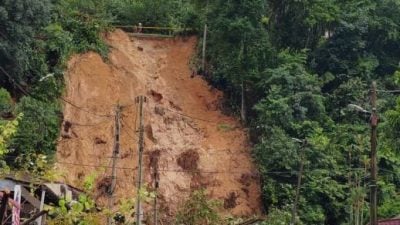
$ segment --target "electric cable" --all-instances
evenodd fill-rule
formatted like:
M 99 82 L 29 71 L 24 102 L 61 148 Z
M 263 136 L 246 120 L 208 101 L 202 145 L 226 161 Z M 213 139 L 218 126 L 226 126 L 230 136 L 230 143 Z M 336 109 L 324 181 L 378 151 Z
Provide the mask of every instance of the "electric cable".
M 185 114 L 174 110 L 163 107 L 162 108 L 162 109 L 172 112 L 181 116 L 195 120 L 201 121 L 205 122 L 219 125 L 220 124 L 222 123 L 220 122 L 214 121 L 201 118 Z
M 400 93 L 400 90 L 377 90 L 377 92 L 390 93 Z
M 0 65 L 0 69 L 2 73 L 6 75 L 9 79 L 24 95 L 29 96 L 39 101 L 41 101 L 42 100 L 38 99 L 19 85 L 5 69 L 1 66 Z M 59 99 L 68 104 L 82 111 L 101 117 L 112 117 L 115 115 L 108 115 L 98 114 L 89 110 L 85 109 L 84 108 L 77 105 L 68 100 L 64 99 L 61 95 L 59 98 Z

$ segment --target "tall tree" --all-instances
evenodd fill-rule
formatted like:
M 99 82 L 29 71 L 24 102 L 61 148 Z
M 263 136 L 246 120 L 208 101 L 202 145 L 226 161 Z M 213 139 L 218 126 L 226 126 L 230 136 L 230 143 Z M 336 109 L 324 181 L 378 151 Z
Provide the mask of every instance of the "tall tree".
M 50 22 L 52 3 L 48 0 L 5 0 L 0 2 L 0 64 L 13 78 L 19 85 L 26 87 L 39 79 L 41 75 L 45 74 L 47 70 L 46 60 L 43 49 L 43 44 L 37 39 L 42 28 Z M 0 85 L 13 89 L 16 84 L 12 83 L 7 76 L 0 71 Z

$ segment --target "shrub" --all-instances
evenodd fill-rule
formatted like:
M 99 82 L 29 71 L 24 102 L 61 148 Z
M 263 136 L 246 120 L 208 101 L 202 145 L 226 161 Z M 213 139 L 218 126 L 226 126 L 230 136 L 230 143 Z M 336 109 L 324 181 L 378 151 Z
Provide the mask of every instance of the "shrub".
M 60 125 L 59 106 L 55 103 L 48 103 L 37 100 L 31 97 L 23 97 L 17 106 L 16 111 L 24 114 L 20 121 L 16 134 L 12 139 L 10 145 L 11 150 L 9 154 L 12 156 L 16 156 L 27 157 L 31 154 L 44 154 L 50 156 L 54 155 L 56 148 L 56 144 L 55 140 L 57 139 Z
M 176 225 L 187 225 L 191 224 L 202 225 L 219 225 L 223 222 L 219 215 L 218 216 L 217 210 L 220 206 L 220 202 L 213 200 L 209 200 L 204 190 L 199 190 L 191 193 L 190 197 L 187 201 L 183 203 L 178 212 L 176 218 Z
M 0 116 L 1 116 L 6 113 L 9 113 L 11 111 L 12 105 L 12 100 L 10 94 L 4 88 L 0 88 Z

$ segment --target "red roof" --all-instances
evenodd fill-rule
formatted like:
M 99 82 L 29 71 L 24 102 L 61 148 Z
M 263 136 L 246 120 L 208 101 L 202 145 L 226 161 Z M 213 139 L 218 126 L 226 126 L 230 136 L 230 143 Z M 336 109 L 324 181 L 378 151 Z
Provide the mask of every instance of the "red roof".
M 381 220 L 377 223 L 380 225 L 400 225 L 400 219 L 389 219 L 385 220 Z

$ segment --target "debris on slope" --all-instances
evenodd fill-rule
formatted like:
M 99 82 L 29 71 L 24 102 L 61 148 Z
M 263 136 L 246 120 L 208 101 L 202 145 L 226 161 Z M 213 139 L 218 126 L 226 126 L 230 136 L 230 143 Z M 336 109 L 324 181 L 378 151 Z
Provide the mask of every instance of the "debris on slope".
M 75 105 L 66 104 L 64 108 L 64 124 L 68 121 L 71 125 L 68 129 L 71 134 L 68 138 L 60 137 L 57 154 L 59 171 L 64 171 L 66 181 L 78 185 L 84 176 L 96 171 L 99 176 L 97 187 L 100 198 L 106 203 L 105 186 L 109 181 L 114 131 L 114 110 L 117 104 L 124 105 L 122 112 L 121 149 L 117 167 L 116 205 L 121 198 L 134 197 L 136 192 L 137 160 L 137 107 L 135 103 L 135 96 L 144 95 L 149 99 L 144 108 L 145 127 L 144 180 L 148 187 L 152 187 L 152 168 L 158 167 L 159 173 L 159 196 L 163 219 L 167 221 L 173 216 L 181 202 L 196 188 L 206 188 L 210 196 L 225 202 L 225 213 L 241 216 L 250 216 L 260 212 L 260 195 L 258 175 L 252 162 L 247 136 L 237 119 L 222 114 L 218 107 L 222 95 L 219 91 L 212 88 L 199 76 L 191 77 L 192 72 L 189 67 L 189 61 L 194 52 L 196 41 L 194 37 L 183 39 L 145 39 L 129 38 L 126 33 L 118 30 L 107 35 L 106 39 L 111 47 L 111 52 L 106 63 L 98 54 L 90 53 L 75 56 L 69 63 L 68 72 L 65 77 L 66 83 L 65 97 Z M 220 129 L 227 126 L 232 129 Z

